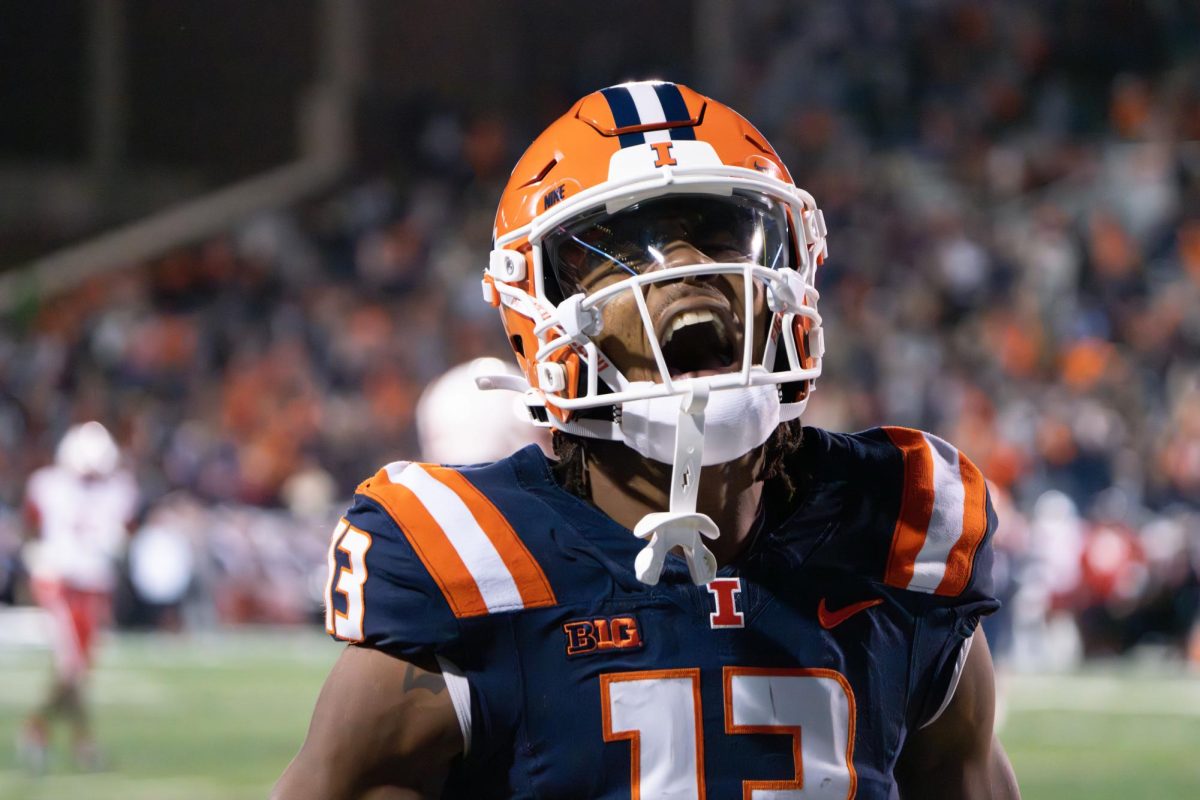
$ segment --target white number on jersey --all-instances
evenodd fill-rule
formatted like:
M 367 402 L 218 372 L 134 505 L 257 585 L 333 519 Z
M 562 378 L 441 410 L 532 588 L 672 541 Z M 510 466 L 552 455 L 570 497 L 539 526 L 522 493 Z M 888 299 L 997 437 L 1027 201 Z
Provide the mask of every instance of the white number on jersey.
M 361 641 L 363 637 L 363 625 L 364 609 L 363 588 L 368 575 L 364 558 L 372 543 L 371 535 L 351 526 L 343 518 L 335 529 L 328 553 L 328 577 L 325 595 L 327 632 L 347 641 Z M 345 596 L 345 613 L 336 610 L 334 604 L 334 591 Z M 350 567 L 338 569 L 336 555 L 338 551 L 347 553 Z
M 601 685 L 604 739 L 608 741 L 631 740 L 631 786 L 633 799 L 693 800 L 703 797 L 703 748 L 699 696 L 699 669 L 684 669 L 607 674 L 601 676 Z
M 754 800 L 846 800 L 854 795 L 856 783 L 852 757 L 855 713 L 853 694 L 843 675 L 827 669 L 773 669 L 726 667 L 724 671 L 725 733 L 730 734 L 775 734 L 792 736 L 795 774 L 791 780 L 744 780 L 743 797 Z M 700 706 L 700 674 L 698 668 L 605 674 L 600 677 L 604 741 L 629 740 L 631 744 L 631 799 L 704 800 L 704 752 Z
M 791 735 L 796 777 L 789 781 L 744 781 L 743 795 L 753 800 L 808 800 L 815 798 L 843 800 L 853 796 L 857 784 L 852 764 L 852 749 L 855 716 L 852 692 L 844 677 L 835 671 L 823 669 L 778 670 L 753 668 L 726 667 L 724 671 L 725 703 L 725 729 L 728 734 L 761 733 Z

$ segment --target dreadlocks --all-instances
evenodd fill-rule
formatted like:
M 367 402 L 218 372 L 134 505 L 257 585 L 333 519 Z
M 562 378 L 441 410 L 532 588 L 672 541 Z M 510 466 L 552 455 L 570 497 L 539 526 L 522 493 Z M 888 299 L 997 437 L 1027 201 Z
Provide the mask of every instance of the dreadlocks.
M 590 493 L 588 489 L 586 477 L 586 457 L 583 438 L 554 429 L 552 433 L 552 445 L 557 461 L 551 468 L 557 481 L 564 489 L 581 498 L 588 499 Z

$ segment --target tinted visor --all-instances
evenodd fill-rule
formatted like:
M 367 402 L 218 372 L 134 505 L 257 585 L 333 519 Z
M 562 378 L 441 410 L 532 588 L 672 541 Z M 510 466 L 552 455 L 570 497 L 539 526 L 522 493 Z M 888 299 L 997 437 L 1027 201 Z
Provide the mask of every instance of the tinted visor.
M 698 195 L 675 195 L 639 202 L 610 215 L 603 207 L 556 228 L 543 239 L 547 268 L 545 292 L 553 303 L 580 292 L 590 294 L 629 277 L 676 266 L 708 262 L 752 263 L 775 270 L 791 265 L 785 206 L 765 196 L 735 193 L 730 196 Z

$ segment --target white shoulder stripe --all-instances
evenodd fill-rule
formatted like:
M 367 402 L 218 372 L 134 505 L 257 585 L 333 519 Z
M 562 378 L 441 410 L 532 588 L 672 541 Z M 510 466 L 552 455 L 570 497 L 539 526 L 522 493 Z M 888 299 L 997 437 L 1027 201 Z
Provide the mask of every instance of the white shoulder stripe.
M 951 551 L 962 535 L 963 529 L 965 495 L 958 450 L 939 437 L 926 433 L 924 437 L 929 447 L 933 466 L 934 500 L 932 513 L 923 544 L 917 556 L 909 588 L 933 593 L 943 581 Z
M 434 519 L 452 545 L 478 587 L 489 612 L 495 613 L 523 608 L 524 604 L 513 576 L 494 545 L 467 506 L 453 490 L 433 477 L 417 463 L 395 462 L 404 466 L 393 474 L 393 464 L 388 465 L 388 474 L 393 483 L 404 485 L 411 491 Z
M 384 467 L 389 479 L 393 483 L 399 483 L 399 477 L 411 462 L 407 461 L 396 461 L 388 464 Z

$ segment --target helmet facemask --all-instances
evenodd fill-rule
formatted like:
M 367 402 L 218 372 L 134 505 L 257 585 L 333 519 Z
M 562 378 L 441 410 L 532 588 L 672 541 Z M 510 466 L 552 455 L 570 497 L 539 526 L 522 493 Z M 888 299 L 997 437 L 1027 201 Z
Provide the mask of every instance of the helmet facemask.
M 698 379 L 714 390 L 784 382 L 772 377 L 786 312 L 819 322 L 815 309 L 816 293 L 793 268 L 786 207 L 766 196 L 735 192 L 729 195 L 670 195 L 635 203 L 614 212 L 597 208 L 555 228 L 541 240 L 542 295 L 557 312 L 537 327 L 539 333 L 550 332 L 535 356 L 541 361 L 565 347 L 583 348 L 587 386 L 573 398 L 547 397 L 548 403 L 569 410 L 616 404 L 629 400 L 681 395 Z M 814 375 L 787 375 L 787 381 L 811 379 Z M 592 375 L 605 384 L 592 387 Z
M 781 403 L 779 422 L 799 417 L 820 367 L 820 320 L 812 278 L 816 258 L 793 221 L 817 213 L 800 198 L 773 196 L 754 187 L 726 189 L 720 191 L 659 194 L 614 209 L 612 203 L 593 205 L 530 236 L 539 319 L 534 326 L 539 346 L 534 356 L 546 406 L 558 411 L 549 425 L 574 434 L 627 442 L 646 457 L 673 464 L 671 440 L 656 432 L 648 442 L 628 430 L 630 403 L 683 396 L 701 384 L 718 399 L 723 392 L 757 390 Z M 737 453 L 710 443 L 705 465 L 731 460 L 764 441 L 770 429 Z M 620 414 L 602 419 L 581 411 L 616 406 Z M 578 362 L 576 385 L 567 386 L 565 362 Z M 783 396 L 759 390 L 783 385 Z

